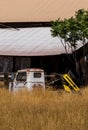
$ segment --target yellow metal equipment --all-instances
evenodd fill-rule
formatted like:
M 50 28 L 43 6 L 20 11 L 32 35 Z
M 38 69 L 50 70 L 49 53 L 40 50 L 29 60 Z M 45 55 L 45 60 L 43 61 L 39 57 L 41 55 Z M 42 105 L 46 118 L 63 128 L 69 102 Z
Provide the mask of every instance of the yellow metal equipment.
M 80 89 L 79 88 L 73 81 L 68 74 L 64 74 L 63 77 L 65 80 L 69 85 L 65 85 L 64 83 L 64 86 L 63 84 L 65 91 L 70 92 L 71 92 L 71 88 L 72 89 L 77 92 L 79 92 Z

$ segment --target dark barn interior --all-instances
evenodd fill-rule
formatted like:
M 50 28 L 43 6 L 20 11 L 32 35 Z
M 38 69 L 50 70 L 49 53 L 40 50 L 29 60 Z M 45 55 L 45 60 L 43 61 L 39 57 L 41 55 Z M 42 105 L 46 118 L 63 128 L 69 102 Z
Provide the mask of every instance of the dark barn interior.
M 19 69 L 32 68 L 40 68 L 44 69 L 44 71 L 48 74 L 55 72 L 58 73 L 62 73 L 66 72 L 68 67 L 70 67 L 70 62 L 67 60 L 69 60 L 67 55 L 63 54 L 65 55 L 48 56 L 37 56 L 25 57 L 21 56 L 23 57 L 17 56 L 0 56 L 0 72 L 15 72 Z

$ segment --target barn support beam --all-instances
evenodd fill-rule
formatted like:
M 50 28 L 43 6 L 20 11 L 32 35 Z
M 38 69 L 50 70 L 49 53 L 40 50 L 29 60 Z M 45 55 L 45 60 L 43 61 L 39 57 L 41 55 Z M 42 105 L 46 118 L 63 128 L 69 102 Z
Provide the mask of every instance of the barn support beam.
M 13 56 L 13 65 L 12 72 L 15 72 L 16 68 L 15 70 L 16 58 L 17 57 Z

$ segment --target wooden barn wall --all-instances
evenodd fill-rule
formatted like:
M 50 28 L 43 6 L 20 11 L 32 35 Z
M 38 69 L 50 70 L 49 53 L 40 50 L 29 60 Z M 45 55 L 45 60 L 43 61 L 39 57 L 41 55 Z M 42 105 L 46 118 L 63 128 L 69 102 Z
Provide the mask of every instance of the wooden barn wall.
M 36 66 L 40 68 L 40 67 L 44 69 L 46 73 L 47 72 L 49 74 L 54 72 L 59 73 L 64 73 L 69 65 L 69 63 L 66 56 L 64 55 L 60 55 L 58 56 L 52 56 L 38 57 L 32 57 L 32 62 L 31 67 L 34 66 L 32 67 L 36 67 Z
M 75 65 L 73 59 L 72 60 L 72 55 L 68 55 L 70 56 L 70 58 L 66 55 L 57 55 L 55 56 L 39 56 L 25 57 L 21 57 L 15 56 L 17 57 L 11 56 L 0 56 L 0 72 L 15 72 L 19 69 L 32 68 L 40 68 L 44 69 L 44 70 L 46 74 L 59 73 L 66 73 L 70 70 L 72 70 L 72 71 L 76 76 L 82 80 L 83 78 L 85 79 L 85 83 L 88 83 L 88 56 L 87 54 L 87 59 L 86 64 L 84 64 L 83 59 L 84 58 L 80 58 L 78 61 L 78 64 L 81 66 L 78 66 L 77 70 L 77 74 L 75 70 Z M 84 70 L 85 67 L 85 72 Z
M 17 71 L 19 69 L 32 68 L 41 68 L 45 70 L 45 72 L 50 73 L 56 72 L 60 73 L 64 73 L 69 66 L 70 65 L 68 61 L 67 56 L 63 55 L 59 56 L 38 56 L 34 57 L 36 56 L 32 57 L 21 57 L 5 56 L 0 56 L 0 72 L 10 72 Z
M 0 72 L 9 72 L 16 71 L 16 70 L 30 67 L 30 61 L 31 63 L 30 58 L 31 57 L 19 57 L 5 56 L 0 56 Z
M 4 56 L 0 56 L 0 72 L 8 72 L 12 71 L 13 67 L 13 58 L 12 57 Z

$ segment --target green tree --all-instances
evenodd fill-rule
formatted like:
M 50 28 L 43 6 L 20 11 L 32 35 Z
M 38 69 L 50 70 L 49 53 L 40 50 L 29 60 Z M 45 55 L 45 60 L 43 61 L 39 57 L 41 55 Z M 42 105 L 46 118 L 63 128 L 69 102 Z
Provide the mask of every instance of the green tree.
M 75 50 L 77 46 L 77 42 L 81 40 L 83 44 L 83 46 L 86 42 L 88 38 L 88 11 L 83 9 L 81 9 L 79 10 L 75 13 L 75 17 L 70 17 L 72 18 L 62 20 L 59 18 L 58 20 L 54 21 L 52 21 L 51 33 L 53 37 L 59 37 L 61 40 L 64 47 L 67 53 L 66 47 L 67 48 L 68 45 L 71 48 L 72 52 L 75 51 Z
M 61 41 L 61 42 L 64 47 L 67 54 L 68 54 L 68 47 L 70 47 L 72 53 L 74 58 L 75 63 L 75 65 L 77 60 L 76 57 L 76 50 L 78 43 L 79 45 L 79 40 L 83 45 L 84 46 L 88 41 L 88 10 L 81 9 L 79 10 L 76 12 L 75 11 L 75 16 L 68 19 L 61 20 L 60 17 L 58 20 L 54 21 L 52 21 L 51 32 L 52 36 L 54 37 L 58 37 Z M 86 55 L 85 52 L 86 52 L 84 47 L 84 56 Z

